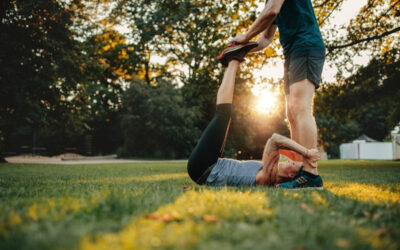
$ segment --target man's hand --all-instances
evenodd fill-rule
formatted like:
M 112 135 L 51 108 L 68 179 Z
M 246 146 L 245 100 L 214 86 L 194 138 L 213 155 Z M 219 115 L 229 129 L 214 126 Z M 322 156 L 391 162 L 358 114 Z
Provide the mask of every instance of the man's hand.
M 249 40 L 245 34 L 239 34 L 237 35 L 231 40 L 229 44 L 231 45 L 232 44 L 244 44 L 249 42 Z
M 305 157 L 311 162 L 315 162 L 319 160 L 320 160 L 320 155 L 318 149 L 312 148 L 314 149 L 308 149 L 306 154 Z

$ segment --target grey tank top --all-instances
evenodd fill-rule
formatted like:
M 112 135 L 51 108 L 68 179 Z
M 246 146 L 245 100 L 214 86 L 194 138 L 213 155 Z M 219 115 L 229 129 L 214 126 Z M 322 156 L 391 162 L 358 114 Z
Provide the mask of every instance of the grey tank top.
M 219 158 L 216 163 L 206 181 L 207 185 L 217 186 L 221 186 L 225 185 L 232 186 L 243 186 L 241 185 L 251 186 L 255 185 L 256 178 L 257 172 L 263 167 L 263 163 L 259 161 L 240 161 L 232 159 Z

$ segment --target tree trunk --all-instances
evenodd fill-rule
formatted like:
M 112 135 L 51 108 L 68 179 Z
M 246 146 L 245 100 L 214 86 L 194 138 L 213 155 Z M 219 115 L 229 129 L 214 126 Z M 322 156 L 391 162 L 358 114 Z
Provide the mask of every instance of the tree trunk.
M 150 72 L 149 61 L 147 61 L 143 64 L 145 65 L 145 80 L 148 85 L 152 85 L 151 84 Z

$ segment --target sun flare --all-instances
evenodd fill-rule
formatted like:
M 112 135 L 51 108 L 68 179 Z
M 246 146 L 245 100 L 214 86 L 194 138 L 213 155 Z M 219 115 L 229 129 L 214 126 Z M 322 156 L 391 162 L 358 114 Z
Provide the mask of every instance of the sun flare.
M 275 90 L 271 88 L 269 88 L 264 86 L 256 85 L 252 88 L 252 92 L 256 97 L 255 108 L 258 112 L 263 113 L 270 113 L 274 111 L 275 109 L 277 98 L 277 94 Z

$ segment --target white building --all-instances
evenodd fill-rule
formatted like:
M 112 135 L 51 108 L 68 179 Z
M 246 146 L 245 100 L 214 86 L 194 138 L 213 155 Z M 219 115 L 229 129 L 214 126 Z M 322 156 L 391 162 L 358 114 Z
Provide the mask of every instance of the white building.
M 364 159 L 383 160 L 387 160 L 400 159 L 400 134 L 397 133 L 399 141 L 396 148 L 395 141 L 394 139 L 392 142 L 379 142 L 365 135 L 363 135 L 358 138 L 350 143 L 345 143 L 340 145 L 340 159 Z M 395 158 L 395 153 L 393 152 L 398 152 L 398 158 Z M 392 136 L 393 139 L 393 133 Z
M 400 160 L 400 122 L 394 129 L 391 133 L 392 138 L 393 150 L 393 160 Z

